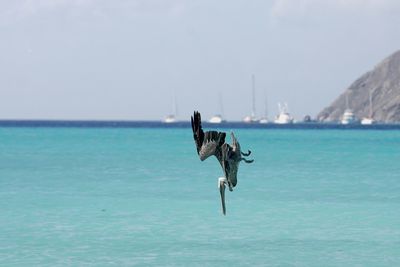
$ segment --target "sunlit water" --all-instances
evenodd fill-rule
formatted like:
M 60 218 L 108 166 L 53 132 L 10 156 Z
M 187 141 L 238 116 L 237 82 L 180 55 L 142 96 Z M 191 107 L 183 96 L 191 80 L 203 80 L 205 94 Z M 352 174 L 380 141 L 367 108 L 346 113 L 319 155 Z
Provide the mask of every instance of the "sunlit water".
M 252 149 L 253 164 L 241 164 L 238 177 L 238 185 L 233 192 L 227 192 L 227 215 L 223 217 L 216 180 L 222 173 L 218 163 L 213 157 L 202 163 L 197 157 L 190 129 L 0 128 L 0 266 L 333 266 L 400 266 L 400 131 L 354 130 L 288 130 L 240 129 L 235 131 L 244 150 Z

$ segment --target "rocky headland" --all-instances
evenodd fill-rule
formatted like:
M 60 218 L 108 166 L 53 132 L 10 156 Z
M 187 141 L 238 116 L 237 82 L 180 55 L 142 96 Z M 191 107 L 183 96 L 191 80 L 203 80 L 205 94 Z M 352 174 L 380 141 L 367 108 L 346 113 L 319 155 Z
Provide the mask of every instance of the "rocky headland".
M 325 108 L 317 115 L 317 120 L 325 122 L 331 122 L 340 120 L 346 108 L 352 109 L 356 117 L 360 119 L 370 115 L 370 93 L 372 102 L 372 116 L 376 121 L 388 123 L 393 123 L 400 122 L 400 50 L 387 57 L 372 70 L 364 74 L 355 81 L 329 106 Z

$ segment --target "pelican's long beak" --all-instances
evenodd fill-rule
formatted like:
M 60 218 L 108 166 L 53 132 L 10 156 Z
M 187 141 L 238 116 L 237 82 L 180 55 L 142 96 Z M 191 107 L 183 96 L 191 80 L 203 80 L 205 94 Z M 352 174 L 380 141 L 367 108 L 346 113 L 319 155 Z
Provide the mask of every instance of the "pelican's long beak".
M 225 179 L 220 179 L 219 182 L 219 189 L 221 197 L 222 209 L 224 215 L 226 215 L 225 197 Z

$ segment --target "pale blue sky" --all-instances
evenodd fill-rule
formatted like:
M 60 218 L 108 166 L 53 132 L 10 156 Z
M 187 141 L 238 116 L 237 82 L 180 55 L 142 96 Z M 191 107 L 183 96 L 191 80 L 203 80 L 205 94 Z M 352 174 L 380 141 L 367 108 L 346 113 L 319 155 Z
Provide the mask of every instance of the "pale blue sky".
M 239 120 L 251 111 L 251 74 L 256 76 L 257 113 L 261 115 L 264 110 L 264 91 L 267 90 L 270 119 L 277 113 L 277 102 L 287 102 L 294 117 L 300 120 L 306 113 L 313 116 L 332 101 L 363 73 L 371 69 L 381 60 L 400 48 L 400 0 L 236 0 L 134 0 L 128 1 L 80 0 L 0 0 L 0 119 L 112 119 L 131 120 L 142 119 L 159 120 L 172 111 L 173 92 L 175 91 L 178 107 L 178 118 L 188 120 L 194 108 L 200 110 L 206 118 L 219 111 L 218 92 L 222 94 L 225 114 L 228 120 Z

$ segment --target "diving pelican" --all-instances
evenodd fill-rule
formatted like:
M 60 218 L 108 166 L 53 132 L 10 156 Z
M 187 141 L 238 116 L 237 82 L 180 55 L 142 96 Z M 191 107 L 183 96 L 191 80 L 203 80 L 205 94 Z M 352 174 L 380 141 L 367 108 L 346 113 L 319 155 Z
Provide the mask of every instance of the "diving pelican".
M 193 116 L 191 118 L 191 122 L 193 133 L 198 155 L 199 155 L 201 162 L 213 155 L 217 158 L 223 170 L 224 176 L 218 179 L 218 187 L 220 192 L 222 205 L 222 211 L 225 216 L 226 214 L 225 199 L 225 187 L 228 186 L 229 190 L 233 192 L 233 187 L 235 187 L 237 183 L 237 175 L 239 164 L 242 160 L 247 163 L 251 163 L 255 160 L 249 160 L 243 157 L 251 155 L 251 150 L 246 153 L 241 152 L 240 145 L 232 131 L 231 134 L 231 140 L 232 144 L 230 145 L 225 142 L 226 132 L 210 131 L 203 132 L 201 121 L 201 116 L 199 112 L 195 111 Z

